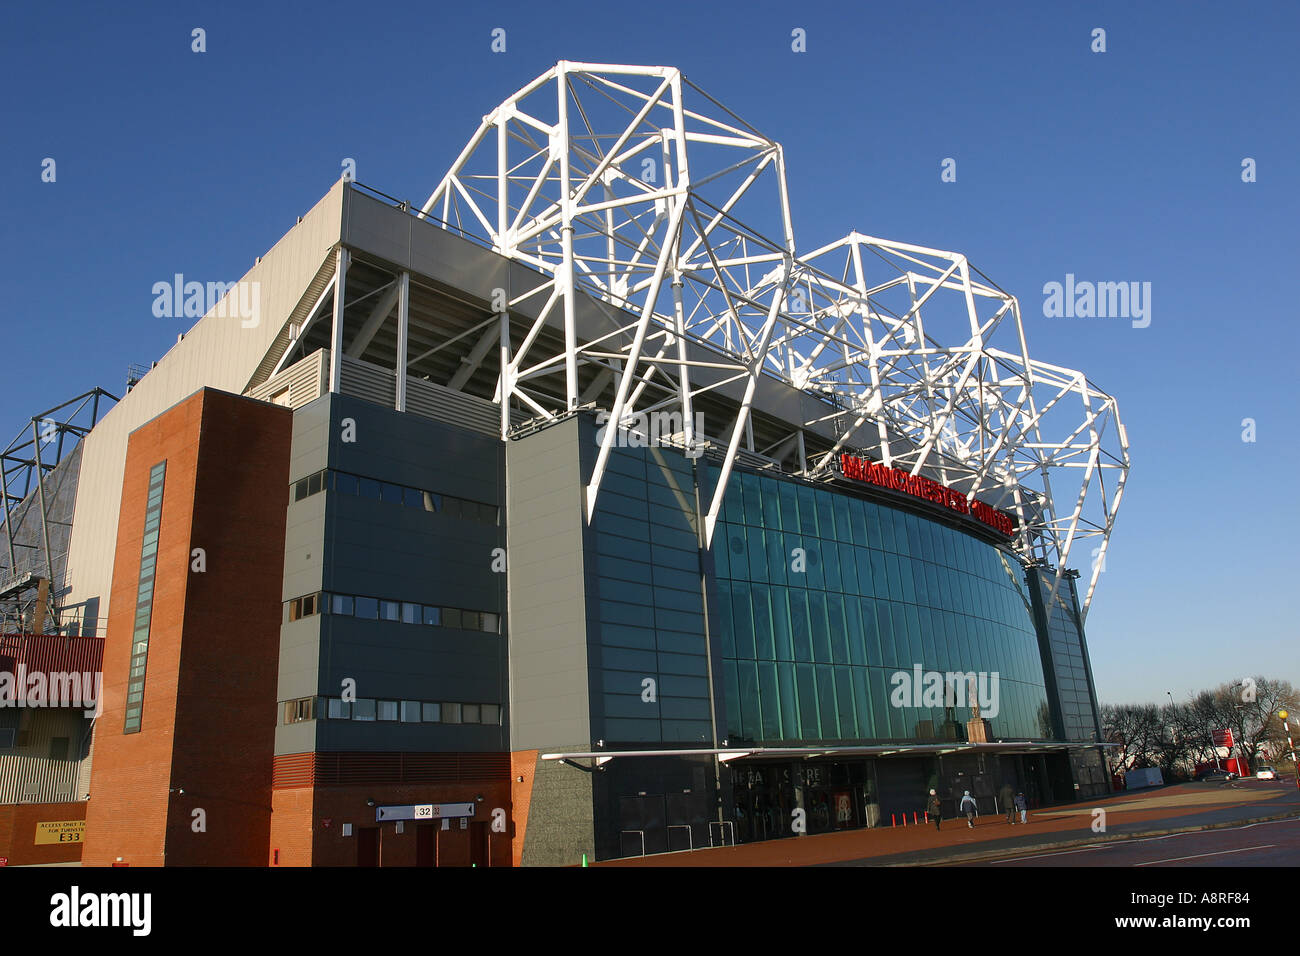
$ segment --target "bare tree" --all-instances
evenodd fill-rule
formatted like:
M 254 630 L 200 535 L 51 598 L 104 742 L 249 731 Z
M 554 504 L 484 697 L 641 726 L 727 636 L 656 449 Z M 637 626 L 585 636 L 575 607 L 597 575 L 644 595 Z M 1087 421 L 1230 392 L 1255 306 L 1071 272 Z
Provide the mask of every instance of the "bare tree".
M 1158 708 L 1153 704 L 1103 705 L 1102 712 L 1103 736 L 1107 742 L 1120 745 L 1109 754 L 1111 773 L 1120 773 L 1133 769 L 1139 769 L 1158 764 L 1158 753 L 1161 734 L 1161 722 Z

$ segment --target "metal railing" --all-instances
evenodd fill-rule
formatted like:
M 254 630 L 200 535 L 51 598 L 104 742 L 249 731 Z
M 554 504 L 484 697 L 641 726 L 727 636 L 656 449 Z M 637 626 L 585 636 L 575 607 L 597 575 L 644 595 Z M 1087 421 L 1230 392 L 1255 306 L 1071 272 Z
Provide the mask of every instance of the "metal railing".
M 722 821 L 711 821 L 709 824 L 709 846 L 717 846 L 736 845 L 735 840 L 735 834 L 734 821 L 728 820 Z M 714 844 L 714 827 L 718 828 L 720 843 Z M 731 836 L 730 845 L 726 841 L 726 835 L 729 831 Z
M 692 825 L 682 824 L 677 825 L 668 825 L 667 828 L 669 850 L 672 846 L 671 835 L 673 830 L 683 829 L 686 830 L 688 837 L 688 850 L 693 850 L 693 829 Z

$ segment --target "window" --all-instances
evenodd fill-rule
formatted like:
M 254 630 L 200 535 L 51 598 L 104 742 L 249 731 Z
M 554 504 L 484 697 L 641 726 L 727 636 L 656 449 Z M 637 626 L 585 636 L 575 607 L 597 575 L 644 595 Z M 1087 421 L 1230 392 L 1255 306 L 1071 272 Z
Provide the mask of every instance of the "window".
M 483 704 L 481 707 L 481 722 L 485 724 L 500 725 L 500 705 L 494 704 Z
M 421 718 L 421 704 L 417 701 L 405 700 L 401 702 L 401 722 L 420 722 Z
M 372 699 L 359 699 L 353 703 L 353 719 L 360 721 L 374 721 L 376 718 L 376 701 Z
M 311 594 L 290 602 L 290 609 L 289 620 L 294 621 L 318 613 L 319 607 L 319 595 Z
M 315 719 L 314 698 L 309 697 L 286 702 L 284 723 L 288 724 Z
M 328 702 L 328 719 L 350 719 L 352 716 L 352 710 L 353 706 L 351 702 L 347 702 L 340 699 L 330 699 Z
M 293 501 L 299 501 L 326 490 L 328 471 L 322 471 L 298 481 L 293 486 Z
M 499 525 L 499 507 L 495 504 L 464 499 L 439 494 L 431 491 L 329 470 L 294 483 L 293 500 L 297 501 L 331 487 L 342 494 L 356 495 L 429 512 L 439 512 L 493 526 Z
M 443 703 L 442 708 L 442 721 L 446 723 L 458 724 L 462 722 L 461 715 L 462 705 L 459 703 Z
M 352 616 L 365 620 L 380 620 L 433 627 L 457 628 L 495 634 L 501 631 L 501 615 L 497 612 L 491 612 L 426 605 L 411 602 L 322 592 L 286 601 L 284 619 L 286 623 L 322 613 L 343 616 Z M 147 627 L 148 617 L 137 615 L 137 631 Z M 140 640 L 135 648 L 135 654 L 143 653 L 148 642 Z
M 422 719 L 426 722 L 440 722 L 441 718 L 441 707 L 440 703 L 432 702 L 426 702 L 421 704 L 422 710 Z
M 389 700 L 381 700 L 377 702 L 377 716 L 379 721 L 396 721 L 398 718 L 398 702 Z
M 462 714 L 462 721 L 465 723 L 480 723 L 480 707 L 476 704 L 461 704 Z
M 145 686 L 145 674 L 152 608 L 153 586 L 160 532 L 161 510 L 165 480 L 166 464 L 165 459 L 150 470 L 137 590 L 137 600 L 133 639 L 133 652 L 130 660 L 131 674 L 128 681 L 127 695 L 136 706 L 126 708 L 123 734 L 129 734 L 141 731 L 142 699 Z

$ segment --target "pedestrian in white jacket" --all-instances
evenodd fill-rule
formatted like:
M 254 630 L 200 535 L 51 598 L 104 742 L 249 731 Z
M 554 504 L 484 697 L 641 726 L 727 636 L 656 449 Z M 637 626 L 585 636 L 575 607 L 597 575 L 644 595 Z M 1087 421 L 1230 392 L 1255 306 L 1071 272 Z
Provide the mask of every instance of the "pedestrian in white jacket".
M 971 796 L 970 791 L 966 790 L 960 804 L 960 812 L 966 816 L 969 828 L 973 828 L 973 820 L 977 811 L 977 807 L 975 799 Z

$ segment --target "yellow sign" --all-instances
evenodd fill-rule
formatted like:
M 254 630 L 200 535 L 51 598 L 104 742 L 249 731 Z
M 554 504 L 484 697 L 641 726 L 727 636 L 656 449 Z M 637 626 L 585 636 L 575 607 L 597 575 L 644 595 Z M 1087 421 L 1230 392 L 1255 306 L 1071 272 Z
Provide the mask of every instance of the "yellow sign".
M 85 820 L 73 820 L 75 821 L 41 822 L 36 823 L 35 840 L 36 845 L 65 843 L 78 843 L 83 841 L 85 825 Z

